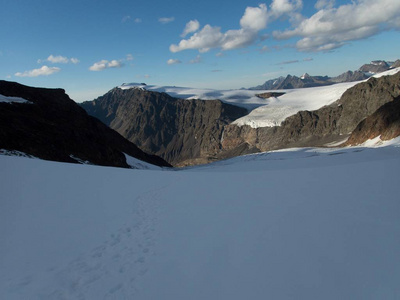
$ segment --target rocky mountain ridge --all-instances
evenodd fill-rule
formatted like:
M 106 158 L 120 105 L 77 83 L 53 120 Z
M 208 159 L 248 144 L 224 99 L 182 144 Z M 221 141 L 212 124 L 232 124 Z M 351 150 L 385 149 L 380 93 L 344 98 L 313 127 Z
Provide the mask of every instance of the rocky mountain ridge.
M 247 125 L 241 127 L 233 125 L 226 126 L 222 146 L 225 152 L 245 145 L 259 151 L 266 151 L 294 147 L 323 146 L 330 143 L 344 141 L 350 136 L 350 141 L 361 143 L 368 139 L 366 133 L 363 139 L 357 136 L 358 126 L 362 127 L 363 131 L 372 130 L 374 126 L 372 121 L 361 125 L 364 120 L 370 118 L 376 120 L 392 108 L 396 108 L 395 103 L 400 95 L 400 72 L 394 75 L 377 78 L 371 78 L 367 81 L 358 84 L 346 91 L 338 101 L 314 111 L 301 111 L 294 115 L 287 118 L 280 126 L 270 127 L 252 128 Z M 399 122 L 395 120 L 398 113 L 392 113 L 390 123 L 392 134 L 386 137 L 394 137 Z M 380 129 L 373 132 L 379 135 Z M 382 126 L 382 130 L 390 125 Z M 384 108 L 383 112 L 377 111 Z
M 373 61 L 369 64 L 365 64 L 355 71 L 347 71 L 335 77 L 321 76 L 312 76 L 306 73 L 300 77 L 289 75 L 285 77 L 281 77 L 266 81 L 264 84 L 254 87 L 248 88 L 252 90 L 276 90 L 287 89 L 302 88 L 322 86 L 331 85 L 337 83 L 359 81 L 370 78 L 373 74 L 380 73 L 388 70 L 391 68 L 395 68 L 400 64 L 400 60 L 391 63 L 381 60 Z
M 172 164 L 180 166 L 189 164 L 206 163 L 222 150 L 220 142 L 224 127 L 236 119 L 248 113 L 246 109 L 224 103 L 218 100 L 185 100 L 172 97 L 165 93 L 152 92 L 140 88 L 124 89 L 114 88 L 109 92 L 93 101 L 85 102 L 80 105 L 90 114 L 95 116 L 146 152 L 153 153 L 160 156 Z
M 203 163 L 249 153 L 292 147 L 315 146 L 323 146 L 329 143 L 344 141 L 364 119 L 372 115 L 381 107 L 387 103 L 392 102 L 400 94 L 400 72 L 395 75 L 369 79 L 347 90 L 337 102 L 314 111 L 301 111 L 289 117 L 279 126 L 253 128 L 247 125 L 241 126 L 231 124 L 233 120 L 246 114 L 246 111 L 234 106 L 225 104 L 217 100 L 186 100 L 174 98 L 164 93 L 151 92 L 143 89 L 133 89 L 123 90 L 116 88 L 94 101 L 81 104 L 90 114 L 96 116 L 112 128 L 147 151 L 159 155 L 172 164 L 178 166 Z
M 95 118 L 90 116 L 61 89 L 50 89 L 29 87 L 14 82 L 0 81 L 0 95 L 8 97 L 18 97 L 30 101 L 26 103 L 0 103 L 0 149 L 19 151 L 42 159 L 73 163 L 84 162 L 103 166 L 130 167 L 127 163 L 124 153 L 145 162 L 161 166 L 171 166 L 160 158 L 146 153 Z

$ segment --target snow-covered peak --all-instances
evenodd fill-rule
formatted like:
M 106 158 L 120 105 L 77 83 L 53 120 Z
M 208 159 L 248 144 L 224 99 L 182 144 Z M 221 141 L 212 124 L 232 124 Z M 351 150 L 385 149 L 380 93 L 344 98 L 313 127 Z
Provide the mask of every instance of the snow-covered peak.
M 307 73 L 305 73 L 299 78 L 303 80 L 311 77 L 310 76 L 308 73 Z

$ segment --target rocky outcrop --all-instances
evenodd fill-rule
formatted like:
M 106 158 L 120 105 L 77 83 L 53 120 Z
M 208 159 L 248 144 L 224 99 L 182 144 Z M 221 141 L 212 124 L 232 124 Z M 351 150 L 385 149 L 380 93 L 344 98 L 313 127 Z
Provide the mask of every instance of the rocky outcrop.
M 355 129 L 346 143 L 346 145 L 358 145 L 370 139 L 373 139 L 380 136 L 381 140 L 389 140 L 394 138 L 400 135 L 400 96 L 391 101 L 387 103 L 382 106 L 374 113 L 359 123 Z
M 372 74 L 383 72 L 389 69 L 390 67 L 390 65 L 385 61 L 380 60 L 372 61 L 372 62 L 368 64 L 365 64 L 359 68 L 359 71 L 366 73 L 374 73 Z
M 255 148 L 261 151 L 265 151 L 284 148 L 310 146 L 322 146 L 328 143 L 342 140 L 350 135 L 363 120 L 374 113 L 381 107 L 387 103 L 390 103 L 400 95 L 400 72 L 392 76 L 386 76 L 379 78 L 372 78 L 365 82 L 358 84 L 346 91 L 338 101 L 315 111 L 301 111 L 294 115 L 287 118 L 280 126 L 257 128 L 252 128 L 249 126 L 242 126 L 230 125 L 225 127 L 224 136 L 222 143 L 223 151 L 231 151 L 236 148 L 240 147 Z M 368 122 L 365 126 L 370 126 L 371 122 Z M 379 115 L 374 118 L 378 119 Z
M 361 81 L 369 78 L 370 76 L 367 75 L 363 72 L 356 70 L 358 71 L 353 71 L 348 71 L 336 77 L 331 78 L 330 80 L 335 83 L 350 82 L 357 81 Z
M 95 118 L 90 116 L 61 89 L 49 89 L 28 87 L 14 82 L 0 81 L 0 94 L 9 97 L 20 97 L 29 101 L 31 103 L 0 103 L 0 149 L 20 151 L 42 159 L 75 163 L 79 161 L 87 161 L 93 164 L 107 166 L 128 167 L 124 153 L 149 163 L 161 166 L 171 166 L 162 159 L 153 155 L 148 155 L 133 144 Z
M 221 140 L 225 124 L 229 124 L 234 120 L 247 114 L 247 110 L 242 108 L 227 104 L 217 100 L 185 100 L 172 97 L 165 93 L 159 93 L 137 88 L 123 90 L 116 88 L 93 101 L 82 103 L 82 107 L 91 115 L 96 117 L 147 152 L 159 155 L 170 163 L 177 166 L 204 163 L 214 160 L 216 156 L 221 150 Z
M 399 68 L 400 66 L 400 60 L 399 59 L 395 61 L 391 66 L 391 68 Z

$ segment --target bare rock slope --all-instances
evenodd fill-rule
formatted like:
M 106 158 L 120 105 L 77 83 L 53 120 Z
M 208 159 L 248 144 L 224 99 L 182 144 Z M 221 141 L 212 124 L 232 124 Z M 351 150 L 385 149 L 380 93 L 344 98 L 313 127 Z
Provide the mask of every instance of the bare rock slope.
M 213 160 L 216 155 L 221 151 L 221 140 L 224 127 L 236 119 L 247 114 L 246 109 L 227 104 L 217 100 L 185 100 L 172 97 L 165 93 L 153 92 L 136 88 L 124 90 L 116 88 L 93 101 L 82 103 L 82 107 L 91 115 L 96 117 L 147 152 L 159 155 L 171 164 L 180 166 L 189 164 L 206 163 Z
M 79 161 L 87 161 L 93 164 L 107 166 L 128 167 L 124 153 L 146 162 L 161 166 L 171 166 L 161 158 L 146 153 L 95 118 L 90 116 L 61 89 L 49 89 L 28 87 L 14 82 L 0 81 L 0 94 L 9 97 L 20 97 L 29 101 L 31 103 L 0 103 L 0 149 L 17 150 L 42 159 L 75 163 Z

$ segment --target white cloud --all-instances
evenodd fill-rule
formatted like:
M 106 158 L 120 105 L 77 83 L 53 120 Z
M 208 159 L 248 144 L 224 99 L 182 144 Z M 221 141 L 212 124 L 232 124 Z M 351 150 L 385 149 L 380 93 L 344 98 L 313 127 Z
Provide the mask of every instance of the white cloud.
M 59 72 L 61 69 L 57 67 L 53 67 L 43 66 L 41 68 L 37 69 L 35 69 L 23 72 L 22 73 L 20 72 L 15 73 L 15 76 L 20 77 L 31 77 L 46 76 Z
M 49 62 L 55 64 L 60 63 L 64 64 L 71 63 L 76 64 L 80 62 L 79 59 L 75 58 L 69 58 L 59 55 L 57 56 L 51 55 L 46 59 L 39 59 L 38 58 L 37 63 L 40 64 L 44 62 Z
M 283 31 L 284 32 L 277 31 L 273 34 L 276 39 L 286 39 L 294 37 L 301 37 L 296 46 L 299 51 L 328 51 L 342 46 L 351 41 L 363 39 L 370 37 L 380 32 L 394 28 L 400 28 L 400 22 L 397 22 L 400 14 L 400 1 L 396 0 L 359 0 L 354 1 L 350 4 L 342 5 L 337 8 L 333 8 L 333 2 L 327 1 L 318 1 L 315 7 L 323 7 L 319 11 L 309 18 L 302 20 L 295 29 Z
M 142 21 L 142 19 L 140 18 L 135 18 L 134 22 L 137 23 L 141 23 Z
M 178 59 L 169 59 L 167 62 L 168 65 L 171 65 L 183 63 Z
M 94 63 L 90 68 L 89 66 L 89 70 L 94 71 L 101 71 L 108 68 L 119 68 L 123 66 L 124 65 L 120 62 L 122 61 L 114 60 L 109 61 L 107 60 L 101 60 L 101 61 Z
M 122 67 L 122 63 L 121 62 L 116 60 L 113 60 L 111 61 L 107 64 L 108 68 L 118 68 Z
M 275 0 L 271 3 L 270 7 L 271 11 L 271 15 L 277 17 L 281 16 L 285 14 L 289 14 L 289 15 L 302 8 L 303 2 L 302 4 L 302 0 Z
M 259 31 L 265 28 L 266 28 L 267 22 L 268 20 L 267 7 L 265 4 L 261 4 L 257 7 L 247 7 L 244 14 L 241 19 L 240 22 L 241 27 L 246 30 L 257 31 Z
M 90 68 L 89 66 L 89 70 L 94 71 L 101 71 L 107 68 L 108 61 L 106 60 L 101 60 L 101 61 L 94 63 Z
M 133 54 L 127 54 L 126 57 L 127 62 L 128 61 L 132 61 L 134 59 L 132 55 Z
M 47 62 L 48 61 L 52 63 L 63 63 L 65 64 L 69 62 L 69 59 L 67 57 L 59 56 L 55 56 L 51 55 L 47 58 Z
M 159 18 L 158 21 L 163 24 L 167 24 L 174 21 L 176 19 L 173 17 L 162 17 L 164 18 Z
M 200 28 L 200 23 L 196 20 L 192 20 L 187 23 L 183 32 L 181 35 L 182 38 L 186 36 L 187 34 L 195 32 Z
M 197 55 L 196 58 L 193 59 L 188 62 L 191 64 L 196 64 L 201 62 L 202 60 L 201 56 L 199 55 Z
M 257 40 L 259 31 L 266 28 L 268 20 L 268 14 L 266 4 L 261 4 L 257 7 L 247 7 L 240 21 L 241 28 L 237 30 L 229 30 L 222 34 L 220 27 L 214 27 L 208 24 L 204 26 L 201 30 L 193 34 L 190 38 L 181 40 L 178 45 L 173 44 L 169 47 L 171 52 L 177 52 L 189 49 L 196 49 L 201 53 L 206 52 L 213 48 L 220 48 L 223 50 L 228 50 L 246 47 L 252 44 Z

